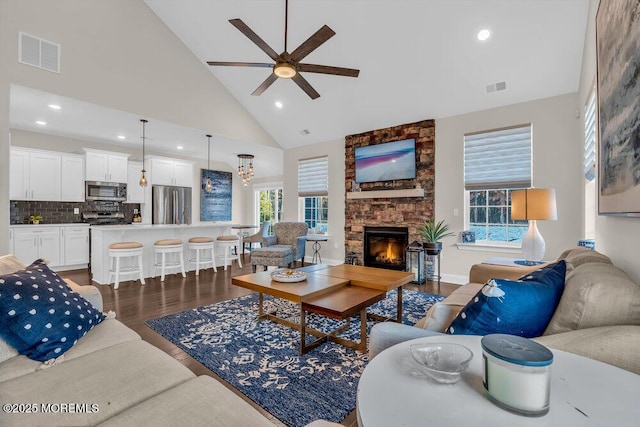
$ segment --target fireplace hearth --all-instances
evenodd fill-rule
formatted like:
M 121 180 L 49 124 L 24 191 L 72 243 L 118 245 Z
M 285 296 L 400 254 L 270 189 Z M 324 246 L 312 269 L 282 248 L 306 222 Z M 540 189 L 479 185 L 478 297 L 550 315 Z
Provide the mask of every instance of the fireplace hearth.
M 408 227 L 367 227 L 364 228 L 364 265 L 366 266 L 398 270 L 405 270 L 405 250 L 408 244 Z

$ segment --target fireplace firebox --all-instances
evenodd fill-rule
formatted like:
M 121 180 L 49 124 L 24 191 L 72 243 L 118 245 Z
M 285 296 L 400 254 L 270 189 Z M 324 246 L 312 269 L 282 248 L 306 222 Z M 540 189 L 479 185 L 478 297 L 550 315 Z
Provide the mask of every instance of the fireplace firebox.
M 397 270 L 405 270 L 405 250 L 408 244 L 408 227 L 370 227 L 366 226 L 364 230 L 364 265 L 366 266 L 383 268 Z

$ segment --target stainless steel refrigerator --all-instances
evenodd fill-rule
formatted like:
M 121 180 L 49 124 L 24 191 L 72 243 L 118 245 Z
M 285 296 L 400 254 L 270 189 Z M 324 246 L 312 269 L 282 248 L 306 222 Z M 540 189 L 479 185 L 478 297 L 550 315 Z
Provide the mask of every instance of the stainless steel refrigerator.
M 153 224 L 191 224 L 191 207 L 192 203 L 191 194 L 191 188 L 186 187 L 164 186 L 158 186 L 154 185 L 152 188 L 152 194 Z

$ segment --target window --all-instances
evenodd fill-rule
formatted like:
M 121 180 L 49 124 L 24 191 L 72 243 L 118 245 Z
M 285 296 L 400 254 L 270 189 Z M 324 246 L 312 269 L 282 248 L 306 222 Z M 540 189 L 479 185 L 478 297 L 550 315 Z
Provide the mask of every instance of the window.
M 511 205 L 511 190 L 507 189 L 500 189 L 496 190 L 479 190 L 469 191 L 469 229 L 475 232 L 476 240 L 496 242 L 521 242 L 522 238 L 526 233 L 528 228 L 528 222 L 520 220 L 514 221 L 510 219 Z
M 511 190 L 531 187 L 531 124 L 501 129 L 468 134 L 464 138 L 464 175 L 467 200 L 467 223 L 470 230 L 475 232 L 477 241 L 484 241 L 498 243 L 519 243 L 529 227 L 527 221 L 514 221 L 510 219 L 511 203 Z
M 328 231 L 328 160 L 327 156 L 308 159 L 301 159 L 298 163 L 298 195 L 301 203 L 300 216 L 300 220 L 306 222 L 309 228 L 311 233 L 322 233 L 326 234 Z
M 596 93 L 595 88 L 593 88 L 585 106 L 584 123 L 585 128 L 584 131 L 584 174 L 587 181 L 593 181 L 595 177 L 596 161 L 596 154 L 595 150 L 596 144 Z
M 591 239 L 595 239 L 595 226 L 597 209 L 596 204 L 596 186 L 595 182 L 596 168 L 596 152 L 597 130 L 597 116 L 596 112 L 597 94 L 595 84 L 591 90 L 584 111 L 584 174 L 585 178 L 584 209 L 584 238 Z
M 255 191 L 255 200 L 257 223 L 261 224 L 265 221 L 271 221 L 272 224 L 282 220 L 283 191 L 281 187 L 279 188 L 270 188 L 260 189 Z
M 324 196 L 319 197 L 304 197 L 304 222 L 306 222 L 312 234 L 327 234 L 328 228 L 328 197 Z

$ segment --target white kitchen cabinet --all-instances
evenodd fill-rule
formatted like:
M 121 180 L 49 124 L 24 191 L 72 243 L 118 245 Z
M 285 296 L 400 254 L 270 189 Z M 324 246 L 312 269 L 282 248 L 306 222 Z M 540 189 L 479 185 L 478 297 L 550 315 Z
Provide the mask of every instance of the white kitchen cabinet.
M 85 202 L 85 177 L 84 158 L 82 155 L 68 154 L 61 154 L 61 201 L 72 202 Z
M 153 158 L 151 161 L 151 181 L 153 185 L 170 185 L 188 187 L 193 187 L 193 166 L 191 163 L 169 159 L 165 159 Z
M 79 225 L 77 226 L 61 226 L 60 231 L 64 245 L 64 260 L 62 264 L 66 266 L 82 265 L 86 266 L 89 262 L 89 227 Z
M 86 181 L 100 181 L 126 183 L 128 172 L 128 154 L 115 153 L 98 150 L 93 150 L 85 149 L 85 157 Z
M 18 228 L 14 229 L 14 254 L 27 266 L 37 259 L 41 258 L 49 260 L 49 267 L 55 267 L 61 265 L 61 250 L 60 227 L 56 226 L 32 226 L 34 227 Z
M 54 200 L 60 200 L 61 194 L 61 155 L 45 151 L 16 148 L 12 147 L 10 155 L 10 200 L 41 200 L 45 201 Z
M 145 188 L 141 187 L 139 183 L 142 167 L 142 162 L 136 162 L 130 161 L 128 165 L 127 198 L 126 203 L 144 203 L 145 192 Z

